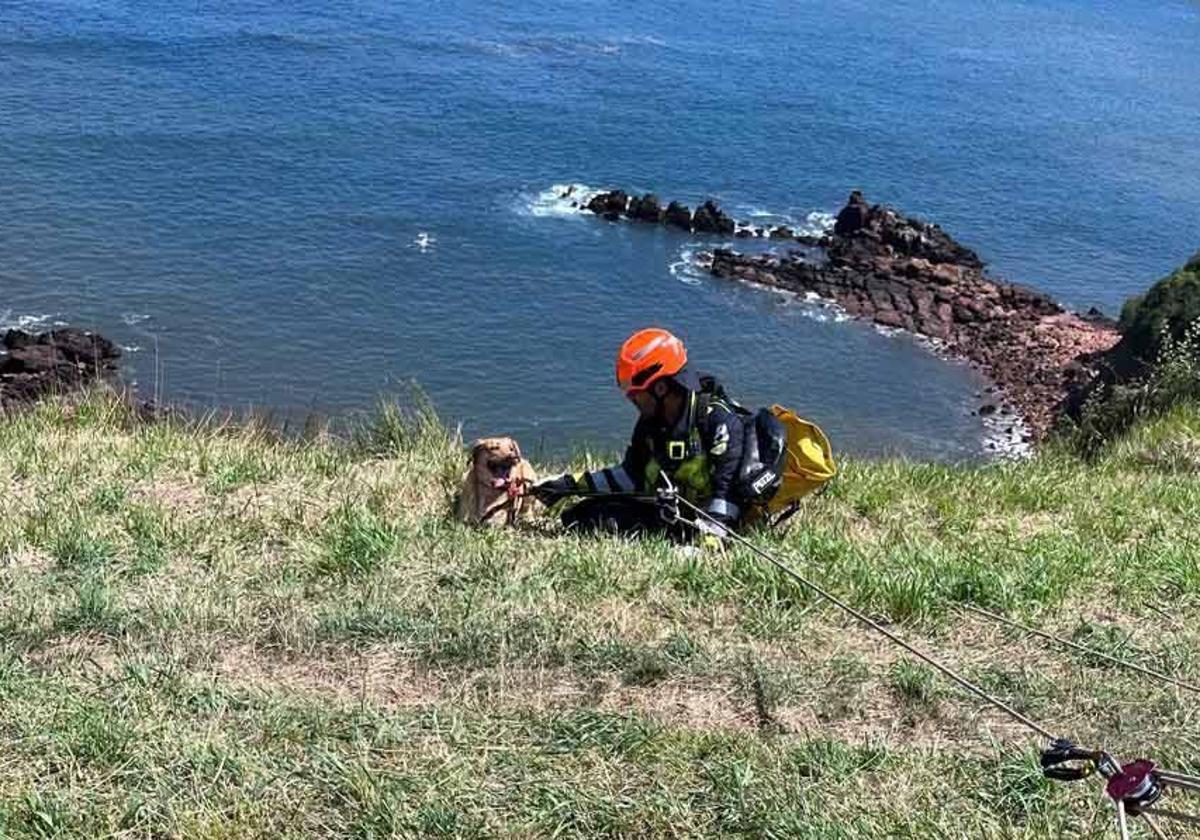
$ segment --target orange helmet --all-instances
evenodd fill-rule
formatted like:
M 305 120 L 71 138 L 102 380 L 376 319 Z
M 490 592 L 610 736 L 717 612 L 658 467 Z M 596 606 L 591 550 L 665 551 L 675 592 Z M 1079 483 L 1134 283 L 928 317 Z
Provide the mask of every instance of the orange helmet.
M 678 373 L 687 364 L 687 353 L 682 341 L 668 331 L 660 328 L 649 328 L 638 331 L 628 338 L 621 347 L 616 360 L 616 376 L 618 384 L 627 395 L 645 390 L 655 381 Z

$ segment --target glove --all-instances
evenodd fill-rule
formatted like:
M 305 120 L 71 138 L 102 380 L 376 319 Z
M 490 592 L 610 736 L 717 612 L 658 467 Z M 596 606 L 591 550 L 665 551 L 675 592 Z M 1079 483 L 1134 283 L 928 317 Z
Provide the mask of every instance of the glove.
M 574 476 L 565 474 L 554 478 L 547 479 L 532 485 L 529 492 L 539 501 L 545 505 L 549 506 L 578 490 L 578 483 Z
M 695 524 L 697 535 L 697 543 L 707 551 L 724 551 L 724 538 L 728 536 L 728 528 L 719 521 L 715 521 L 705 518 L 698 518 Z
M 698 532 L 704 536 L 710 536 L 717 539 L 722 539 L 728 536 L 729 532 L 727 526 L 718 519 L 701 518 L 696 519 L 695 526 Z

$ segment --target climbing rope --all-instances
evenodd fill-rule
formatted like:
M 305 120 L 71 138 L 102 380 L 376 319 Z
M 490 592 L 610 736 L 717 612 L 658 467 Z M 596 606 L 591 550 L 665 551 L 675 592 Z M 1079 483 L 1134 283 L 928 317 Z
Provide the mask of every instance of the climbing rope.
M 973 605 L 963 604 L 961 609 L 1056 643 L 1063 646 L 1129 669 L 1165 683 L 1193 692 L 1200 693 L 1200 686 L 1182 681 L 1167 674 L 1147 668 L 1136 663 L 1121 659 L 1038 629 L 1021 624 L 1005 617 Z
M 1200 826 L 1200 817 L 1155 807 L 1169 787 L 1200 793 L 1200 777 L 1158 769 L 1153 762 L 1142 758 L 1123 765 L 1105 751 L 1082 749 L 1066 739 L 1054 737 L 1048 729 L 986 691 L 951 668 L 915 647 L 887 628 L 838 598 L 828 591 L 741 535 L 730 530 L 698 506 L 669 489 L 659 493 L 660 501 L 668 495 L 678 517 L 679 506 L 687 507 L 698 519 L 690 523 L 695 527 L 700 520 L 724 532 L 726 538 L 746 548 L 836 607 L 940 672 L 955 683 L 1050 742 L 1040 755 L 1043 772 L 1048 779 L 1067 782 L 1087 778 L 1095 772 L 1106 779 L 1105 793 L 1115 804 L 1118 826 L 1122 840 L 1129 840 L 1128 816 L 1139 816 L 1155 836 L 1164 840 L 1166 836 L 1154 820 L 1155 816 Z
M 914 646 L 890 630 L 840 599 L 813 581 L 807 578 L 736 532 L 725 529 L 728 538 L 748 549 L 838 608 L 868 627 L 884 636 L 911 654 L 937 670 L 954 682 L 1048 741 L 1056 741 L 1056 736 L 1043 726 L 1012 707 L 955 671 Z M 679 503 L 717 527 L 724 529 L 723 525 L 699 507 L 682 497 L 677 497 Z

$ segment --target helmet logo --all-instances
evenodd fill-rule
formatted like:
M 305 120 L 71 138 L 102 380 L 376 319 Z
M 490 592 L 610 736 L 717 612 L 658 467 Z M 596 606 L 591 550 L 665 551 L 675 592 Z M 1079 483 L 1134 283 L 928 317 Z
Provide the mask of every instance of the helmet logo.
M 634 353 L 632 357 L 632 361 L 639 361 L 652 351 L 663 344 L 668 339 L 664 336 L 659 336 L 654 339 L 643 348 Z

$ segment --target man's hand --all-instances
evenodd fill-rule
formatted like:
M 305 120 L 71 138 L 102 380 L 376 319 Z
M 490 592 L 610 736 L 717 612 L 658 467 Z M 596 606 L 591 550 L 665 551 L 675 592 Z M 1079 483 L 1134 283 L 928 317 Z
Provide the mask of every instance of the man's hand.
M 718 520 L 700 516 L 695 522 L 697 537 L 696 542 L 705 549 L 711 551 L 721 551 L 725 548 L 723 540 L 729 535 L 728 528 Z
M 578 481 L 571 474 L 565 474 L 554 478 L 546 479 L 531 486 L 530 492 L 537 500 L 548 506 L 575 492 L 578 488 Z
M 728 528 L 718 520 L 708 517 L 700 517 L 695 521 L 695 526 L 697 530 L 701 535 L 710 536 L 722 539 L 728 536 Z

